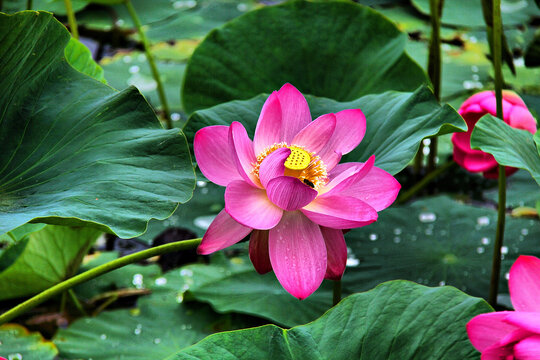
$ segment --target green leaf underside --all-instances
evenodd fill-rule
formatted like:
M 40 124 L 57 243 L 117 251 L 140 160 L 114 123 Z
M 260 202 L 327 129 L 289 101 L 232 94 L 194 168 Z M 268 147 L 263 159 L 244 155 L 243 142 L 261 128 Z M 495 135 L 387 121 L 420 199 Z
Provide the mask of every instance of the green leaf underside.
M 55 345 L 51 342 L 44 339 L 39 333 L 35 332 L 30 333 L 28 330 L 21 326 L 16 324 L 5 324 L 0 326 L 0 356 L 10 359 L 39 360 L 52 360 L 56 358 L 58 351 Z
M 74 275 L 87 251 L 101 233 L 97 230 L 92 228 L 74 228 L 49 225 L 40 230 L 26 236 L 3 252 L 0 256 L 0 300 L 31 295 L 48 288 Z
M 294 1 L 280 5 L 262 8 L 248 13 L 211 32 L 195 51 L 187 67 L 183 89 L 183 101 L 185 110 L 190 113 L 196 110 L 237 99 L 248 99 L 261 93 L 269 93 L 280 88 L 285 82 L 290 82 L 303 93 L 326 97 L 343 101 L 349 101 L 370 93 L 380 93 L 388 90 L 411 91 L 427 81 L 421 68 L 404 53 L 406 35 L 398 30 L 394 24 L 370 8 L 343 2 L 318 3 Z
M 365 161 L 373 154 L 376 158 L 375 165 L 393 174 L 405 168 L 416 153 L 420 143 L 424 138 L 453 132 L 466 130 L 466 125 L 463 120 L 454 109 L 447 105 L 440 107 L 428 87 L 421 87 L 413 93 L 387 92 L 388 93 L 367 95 L 356 100 L 348 102 L 339 102 L 329 99 L 307 96 L 308 101 L 313 119 L 327 113 L 333 113 L 346 109 L 360 108 L 366 117 L 367 127 L 365 136 L 359 146 L 350 153 L 344 156 L 341 162 L 360 161 Z M 229 125 L 234 121 L 240 121 L 246 128 L 252 139 L 260 111 L 268 95 L 260 95 L 252 99 L 243 101 L 233 101 L 207 109 L 195 112 L 190 118 L 185 128 L 186 134 L 191 144 L 195 132 L 203 127 L 211 125 Z
M 81 72 L 101 82 L 106 83 L 104 76 L 103 69 L 93 60 L 92 55 L 89 49 L 77 39 L 71 38 L 68 43 L 65 49 L 64 54 L 67 61 L 72 67 Z
M 493 155 L 499 164 L 519 168 L 528 171 L 540 186 L 540 154 L 534 140 L 538 140 L 538 135 L 534 135 L 527 131 L 513 128 L 502 121 L 488 114 L 482 117 L 476 124 L 471 137 L 471 147 L 478 149 Z
M 395 359 L 401 360 L 414 359 L 478 359 L 478 354 L 469 343 L 464 325 L 475 315 L 491 311 L 490 307 L 483 300 L 471 297 L 451 287 L 429 288 L 406 281 L 394 281 L 382 284 L 369 292 L 351 295 L 314 322 L 287 330 L 271 325 L 256 328 L 213 335 L 167 359 L 168 360 L 220 359 L 224 360 L 243 359 Z
M 69 32 L 48 13 L 24 12 L 10 16 L 1 15 L 0 33 L 4 35 L 0 45 L 0 50 L 5 76 L 0 79 L 0 87 L 5 90 L 0 98 L 0 140 L 4 150 L 0 156 L 0 234 L 30 221 L 69 225 L 93 225 L 127 238 L 144 233 L 148 221 L 152 218 L 164 219 L 172 213 L 179 202 L 185 202 L 191 197 L 194 183 L 194 174 L 185 138 L 178 130 L 163 130 L 143 97 L 133 88 L 119 92 L 71 68 L 63 58 L 64 49 L 69 40 Z

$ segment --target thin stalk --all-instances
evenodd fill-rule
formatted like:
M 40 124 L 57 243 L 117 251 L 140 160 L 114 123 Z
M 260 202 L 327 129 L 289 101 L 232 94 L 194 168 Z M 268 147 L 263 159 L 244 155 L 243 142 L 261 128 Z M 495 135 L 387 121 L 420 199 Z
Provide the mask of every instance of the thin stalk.
M 433 88 L 434 94 L 437 100 L 440 101 L 441 75 L 441 40 L 440 33 L 442 9 L 444 0 L 430 0 L 431 28 L 431 36 L 429 46 L 428 68 L 428 72 Z M 428 173 L 433 171 L 436 167 L 437 147 L 437 138 L 435 137 L 431 139 L 427 168 Z
M 64 0 L 67 15 L 71 33 L 73 38 L 78 39 L 79 39 L 78 29 L 76 20 L 72 5 L 71 0 Z
M 60 304 L 60 308 L 59 310 L 60 314 L 64 314 L 66 310 L 67 296 L 67 292 L 63 291 L 65 292 L 62 292 Z
M 169 108 L 164 89 L 158 70 L 151 52 L 149 43 L 138 16 L 130 0 L 125 0 L 125 5 L 135 25 L 139 35 L 149 64 L 151 69 L 152 75 L 157 84 L 157 89 L 166 123 L 168 129 L 171 129 L 173 126 L 171 121 Z
M 77 297 L 73 289 L 69 289 L 68 292 L 68 296 L 69 294 L 70 298 L 78 310 L 83 316 L 87 316 L 88 315 L 83 306 Z
M 27 5 L 26 9 L 28 10 L 32 10 L 33 5 L 33 1 L 31 0 L 27 0 Z
M 198 246 L 202 239 L 198 238 L 196 239 L 184 240 L 163 245 L 145 250 L 116 259 L 68 279 L 44 291 L 0 315 L 0 325 L 9 321 L 17 317 L 54 296 L 59 294 L 77 285 L 124 266 L 155 256 L 167 253 L 183 250 L 192 249 Z
M 337 305 L 341 300 L 342 292 L 342 283 L 341 279 L 334 281 L 333 288 L 333 306 Z
M 414 174 L 417 178 L 420 176 L 423 165 L 423 144 L 420 144 L 420 146 L 415 156 L 414 161 Z
M 503 245 L 505 222 L 506 196 L 506 176 L 504 166 L 499 165 L 498 186 L 499 184 L 498 215 L 495 242 L 493 252 L 492 268 L 490 284 L 490 288 L 488 300 L 492 307 L 496 307 L 501 264 L 501 249 Z M 503 77 L 502 72 L 502 45 L 501 41 L 502 37 L 501 0 L 493 0 L 492 4 L 493 32 L 493 39 L 492 56 L 495 78 L 495 88 L 497 115 L 498 119 L 503 119 L 502 98 Z
M 452 159 L 434 170 L 428 174 L 421 180 L 408 190 L 399 196 L 396 202 L 399 204 L 403 203 L 407 201 L 421 190 L 428 184 L 433 180 L 443 173 L 456 164 Z

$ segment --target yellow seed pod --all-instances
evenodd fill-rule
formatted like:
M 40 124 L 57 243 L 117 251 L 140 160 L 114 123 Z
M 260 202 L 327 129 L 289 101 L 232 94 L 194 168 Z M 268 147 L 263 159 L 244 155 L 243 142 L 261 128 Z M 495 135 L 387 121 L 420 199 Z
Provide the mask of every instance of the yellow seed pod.
M 287 169 L 294 170 L 302 170 L 308 167 L 311 161 L 311 157 L 308 152 L 300 148 L 294 147 L 290 147 L 291 152 L 284 164 Z

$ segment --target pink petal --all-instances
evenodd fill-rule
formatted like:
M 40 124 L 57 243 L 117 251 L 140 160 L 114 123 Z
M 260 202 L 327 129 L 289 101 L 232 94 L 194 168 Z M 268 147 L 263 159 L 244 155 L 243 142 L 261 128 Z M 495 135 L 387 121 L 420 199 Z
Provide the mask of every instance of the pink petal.
M 267 230 L 277 225 L 282 217 L 282 210 L 271 202 L 267 197 L 264 189 L 255 188 L 241 180 L 230 182 L 225 191 L 225 209 L 230 216 L 242 225 L 261 230 Z
M 260 181 L 263 187 L 266 188 L 269 181 L 284 174 L 285 168 L 284 163 L 292 151 L 288 148 L 281 148 L 274 151 L 265 158 L 262 162 L 259 169 L 259 175 Z
M 300 210 L 311 220 L 320 225 L 337 229 L 348 229 L 365 226 L 377 220 L 377 211 L 363 201 L 350 196 L 329 196 L 316 199 Z
M 381 211 L 389 206 L 394 202 L 398 195 L 401 187 L 400 183 L 389 173 L 377 167 L 372 167 L 367 174 L 355 183 L 351 184 L 340 193 L 341 196 L 350 196 L 362 200 L 377 211 Z M 341 166 L 339 164 L 336 169 Z
M 467 170 L 473 172 L 481 172 L 488 171 L 498 166 L 498 164 L 492 155 L 483 152 L 479 150 L 474 150 L 470 148 L 470 134 L 468 138 L 466 133 L 454 133 L 452 137 L 452 141 L 454 145 L 454 149 L 453 156 L 455 161 L 461 166 Z
M 508 323 L 516 326 L 528 331 L 535 333 L 540 334 L 540 313 L 536 312 L 515 311 L 509 314 L 505 317 L 504 321 Z
M 197 249 L 197 253 L 200 254 L 206 255 L 230 246 L 238 242 L 248 235 L 252 230 L 251 228 L 243 226 L 237 222 L 226 213 L 223 209 L 212 222 L 204 235 L 201 243 Z
M 526 338 L 522 340 L 514 346 L 514 353 L 515 359 L 524 360 L 536 360 L 540 359 L 540 336 L 532 336 Z
M 269 250 L 271 263 L 277 278 L 286 291 L 301 300 L 313 293 L 320 285 L 324 277 L 327 266 L 327 256 L 325 243 L 320 228 L 299 212 L 285 212 L 279 224 L 269 232 Z
M 462 111 L 472 105 L 477 104 L 478 104 L 483 100 L 487 98 L 494 97 L 494 92 L 492 91 L 484 91 L 475 94 L 468 98 L 462 105 L 459 110 L 459 113 L 462 114 Z
M 335 152 L 341 155 L 346 154 L 353 150 L 362 140 L 366 130 L 366 120 L 364 115 L 360 109 L 350 109 L 341 111 L 335 114 L 337 120 L 335 129 L 331 139 L 324 148 L 320 151 L 319 155 L 327 167 L 328 172 L 337 164 L 331 159 L 335 156 Z
M 290 144 L 294 137 L 299 132 L 305 127 L 310 124 L 312 119 L 307 101 L 301 93 L 291 84 L 287 83 L 277 92 L 282 111 L 281 137 L 281 141 Z
M 195 134 L 194 143 L 194 153 L 199 168 L 208 180 L 218 185 L 225 186 L 230 182 L 234 180 L 238 180 L 242 178 L 236 168 L 233 156 L 228 143 L 228 138 L 229 126 L 210 126 L 201 129 Z
M 534 134 L 537 131 L 536 122 L 532 114 L 528 111 L 526 107 L 514 106 L 509 116 L 509 125 L 514 128 L 526 130 Z
M 346 163 L 337 165 L 329 174 L 330 181 L 321 189 L 320 196 L 330 196 L 340 194 L 345 191 L 354 184 L 358 183 L 362 178 L 366 176 L 373 167 L 375 157 L 373 154 L 366 163 Z
M 513 105 L 516 105 L 522 107 L 527 107 L 526 105 L 519 95 L 512 91 L 508 90 L 504 90 L 502 91 L 503 97 L 503 99 L 509 102 Z
M 502 312 L 497 312 L 478 315 L 469 321 L 466 326 L 468 335 L 471 342 L 474 347 L 482 353 L 487 348 L 499 342 L 514 330 L 518 329 L 517 327 L 504 322 L 504 318 L 512 312 L 506 311 Z
M 314 200 L 317 195 L 317 191 L 296 178 L 288 176 L 280 176 L 269 181 L 266 187 L 268 198 L 276 205 L 283 209 L 283 210 L 292 211 L 302 208 Z
M 282 111 L 277 92 L 274 91 L 268 98 L 264 104 L 259 117 L 254 137 L 254 150 L 256 155 L 261 153 L 266 148 L 276 143 L 280 143 L 280 132 L 282 120 Z
M 347 258 L 347 248 L 342 230 L 324 227 L 320 227 L 326 245 L 327 257 L 327 266 L 325 278 L 333 280 L 340 280 L 345 270 Z
M 482 352 L 481 356 L 481 360 L 513 360 L 513 346 L 499 346 L 495 345 L 488 348 Z
M 334 114 L 327 114 L 317 118 L 304 128 L 297 134 L 295 136 L 291 144 L 302 146 L 310 152 L 318 153 L 328 142 L 334 132 L 336 125 L 336 118 Z
M 233 155 L 237 170 L 241 177 L 249 184 L 256 187 L 262 188 L 262 187 L 258 178 L 253 172 L 254 165 L 256 162 L 256 158 L 253 147 L 253 143 L 249 138 L 247 132 L 241 123 L 237 122 L 233 122 L 230 126 L 229 133 L 229 146 Z
M 540 259 L 533 256 L 528 256 L 520 255 L 512 266 L 509 275 L 509 289 L 512 303 L 516 311 L 540 312 Z
M 269 244 L 268 246 L 269 230 L 253 230 L 251 234 L 249 245 L 249 255 L 253 265 L 256 270 L 259 274 L 264 274 L 272 270 L 269 255 Z

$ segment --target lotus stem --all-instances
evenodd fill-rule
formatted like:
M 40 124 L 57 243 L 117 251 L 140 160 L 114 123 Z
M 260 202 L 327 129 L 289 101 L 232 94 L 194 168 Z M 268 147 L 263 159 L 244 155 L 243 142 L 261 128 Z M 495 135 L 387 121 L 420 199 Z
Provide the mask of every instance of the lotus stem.
M 431 28 L 431 36 L 429 46 L 428 69 L 428 74 L 432 84 L 435 97 L 440 103 L 441 75 L 441 41 L 440 32 L 442 11 L 444 0 L 430 0 Z M 427 170 L 428 173 L 433 171 L 436 167 L 437 149 L 437 145 L 438 141 L 437 137 L 432 137 L 430 145 L 430 152 L 428 157 Z
M 71 33 L 73 38 L 78 39 L 79 39 L 78 29 L 76 20 L 72 5 L 71 0 L 64 0 L 67 15 Z
M 83 316 L 87 316 L 88 315 L 83 306 L 77 297 L 73 289 L 69 289 L 67 292 L 75 306 L 78 310 Z
M 33 0 L 27 0 L 27 10 L 32 10 L 33 4 Z
M 333 306 L 337 305 L 341 300 L 342 292 L 342 283 L 341 279 L 334 281 L 333 288 Z
M 498 188 L 498 214 L 495 241 L 494 245 L 490 286 L 488 301 L 491 306 L 495 308 L 497 301 L 498 288 L 500 276 L 501 260 L 501 250 L 503 243 L 505 223 L 506 195 L 506 175 L 504 166 L 499 165 Z M 501 0 L 493 0 L 492 4 L 493 36 L 492 59 L 494 68 L 495 80 L 496 110 L 498 119 L 503 119 L 502 98 L 503 77 L 502 72 L 502 45 L 501 41 L 502 37 Z
M 9 310 L 0 316 L 0 325 L 5 323 L 23 314 L 36 306 L 53 297 L 77 285 L 119 268 L 148 258 L 167 253 L 195 248 L 199 245 L 202 239 L 198 238 L 196 239 L 184 240 L 163 245 L 145 250 L 119 258 L 82 273 L 66 280 L 40 293 L 24 302 Z
M 168 129 L 172 129 L 173 126 L 171 121 L 169 108 L 162 81 L 158 70 L 151 52 L 149 43 L 139 18 L 132 4 L 131 0 L 125 0 L 125 5 L 134 23 L 137 30 L 146 55 L 146 57 L 150 66 L 153 78 L 156 81 L 158 94 L 161 103 L 163 114 L 165 119 L 166 125 Z
M 399 196 L 396 202 L 397 204 L 401 204 L 407 201 L 421 190 L 428 184 L 433 180 L 446 171 L 455 165 L 456 165 L 455 161 L 450 160 L 426 175 L 425 177 L 408 190 Z

